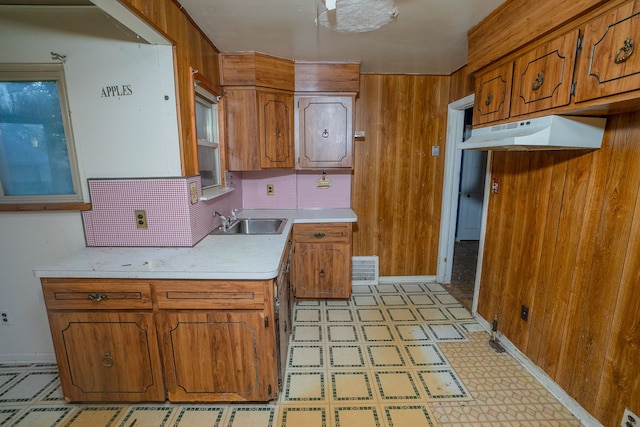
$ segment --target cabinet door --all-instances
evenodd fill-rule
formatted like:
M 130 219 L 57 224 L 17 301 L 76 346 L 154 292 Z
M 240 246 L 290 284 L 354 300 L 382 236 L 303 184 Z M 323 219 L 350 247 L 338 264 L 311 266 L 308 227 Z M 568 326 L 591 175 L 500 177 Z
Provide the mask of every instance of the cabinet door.
M 293 102 L 293 96 L 285 94 L 258 91 L 258 95 L 260 140 L 260 166 L 263 168 L 294 168 Z
M 510 62 L 487 71 L 476 76 L 475 81 L 475 108 L 473 116 L 473 124 L 476 125 L 508 118 L 509 114 L 511 95 L 511 88 L 513 72 L 513 63 Z
M 160 360 L 157 343 L 153 314 L 149 313 L 63 312 L 53 312 L 48 314 L 63 392 L 67 401 L 165 401 Z
M 160 339 L 164 363 L 165 377 L 169 400 L 174 401 L 266 401 L 277 396 L 277 370 L 275 360 L 275 336 L 272 324 L 274 319 L 267 319 L 263 313 L 255 311 L 237 312 L 179 312 L 167 311 L 158 314 Z
M 227 158 L 229 171 L 247 171 L 260 170 L 260 164 L 258 120 L 258 112 L 255 88 L 225 88 L 225 106 L 227 141 Z
M 583 50 L 578 66 L 576 93 L 576 102 L 584 101 L 639 89 L 640 85 L 640 55 L 638 43 L 640 42 L 640 0 L 626 2 L 620 7 L 612 10 L 587 23 L 584 31 Z
M 299 168 L 333 168 L 352 167 L 353 133 L 353 98 L 349 96 L 319 96 L 317 97 L 300 97 L 298 104 L 299 126 Z
M 350 245 L 338 243 L 295 243 L 294 258 L 292 273 L 292 280 L 295 285 L 295 295 L 299 298 L 349 298 L 351 291 L 351 266 Z
M 575 30 L 540 46 L 516 59 L 514 67 L 513 88 L 510 112 L 510 116 L 515 116 L 566 105 L 570 102 L 571 92 L 571 86 L 575 61 L 575 53 L 577 49 L 578 30 Z

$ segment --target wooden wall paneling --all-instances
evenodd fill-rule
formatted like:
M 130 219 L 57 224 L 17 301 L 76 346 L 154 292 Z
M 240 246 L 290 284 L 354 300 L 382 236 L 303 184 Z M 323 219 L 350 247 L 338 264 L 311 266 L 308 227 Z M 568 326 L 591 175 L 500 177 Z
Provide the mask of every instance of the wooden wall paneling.
M 513 222 L 514 226 L 512 234 L 508 237 L 509 243 L 510 264 L 504 273 L 505 285 L 502 310 L 502 330 L 518 348 L 526 348 L 526 338 L 527 330 L 520 318 L 521 294 L 528 285 L 528 266 L 531 261 L 526 255 L 528 246 L 538 237 L 533 233 L 529 233 L 525 221 L 531 206 L 532 185 L 535 185 L 531 176 L 525 172 L 528 168 L 532 157 L 530 153 L 511 153 L 513 167 L 510 173 L 508 185 L 514 188 L 510 202 L 515 205 L 513 212 Z
M 535 279 L 535 291 L 528 294 L 532 305 L 529 312 L 527 344 L 525 354 L 535 362 L 541 345 L 541 332 L 544 328 L 546 323 L 546 314 L 548 296 L 553 270 L 553 261 L 556 255 L 556 244 L 558 233 L 558 225 L 561 209 L 568 152 L 564 151 L 540 152 L 550 169 L 549 174 L 549 184 L 546 188 L 545 202 L 546 206 L 546 212 L 540 212 L 539 216 L 544 217 L 544 229 L 541 235 L 541 246 L 536 261 L 539 265 Z M 545 191 L 544 187 L 540 190 Z
M 385 230 L 385 240 L 390 243 L 389 252 L 385 259 L 386 271 L 390 271 L 392 275 L 399 275 L 408 268 L 407 251 L 412 245 L 407 243 L 412 242 L 408 233 L 409 225 L 416 226 L 416 222 L 408 223 L 408 218 L 414 215 L 408 208 L 415 199 L 412 193 L 411 170 L 412 153 L 411 149 L 413 142 L 408 136 L 407 132 L 410 128 L 409 112 L 413 83 L 402 76 L 395 76 L 385 79 L 389 83 L 388 104 L 392 109 L 386 118 L 385 125 L 389 132 L 389 152 L 391 161 L 387 163 L 386 176 L 392 179 L 385 181 L 383 176 L 383 182 L 385 182 L 385 199 L 389 202 L 387 217 L 391 220 L 390 227 Z M 403 264 L 396 264 L 400 259 Z M 414 233 L 420 230 L 414 229 Z M 389 266 L 395 264 L 393 268 Z
M 629 407 L 636 414 L 640 412 L 640 403 L 637 397 L 640 393 L 640 384 L 637 380 L 640 376 L 640 294 L 637 287 L 640 282 L 640 198 L 636 194 L 635 205 L 633 209 L 633 219 L 629 235 L 629 239 L 623 263 L 623 270 L 618 291 L 609 342 L 607 348 L 601 384 L 598 389 L 594 413 L 599 420 L 620 420 L 625 407 Z M 628 141 L 639 133 L 640 113 L 624 116 L 632 121 L 625 122 L 625 128 L 634 132 L 625 132 L 625 144 L 631 143 L 637 145 L 637 135 L 635 141 Z M 630 185 L 638 184 L 630 182 Z
M 605 197 L 594 244 L 595 252 L 587 285 L 587 296 L 584 307 L 580 340 L 576 349 L 584 354 L 577 362 L 576 372 L 595 374 L 582 375 L 583 381 L 579 381 L 573 389 L 581 404 L 590 411 L 595 408 L 597 393 L 613 318 L 613 314 L 623 271 L 624 262 L 632 224 L 633 212 L 638 194 L 640 179 L 640 170 L 637 166 L 637 160 L 640 156 L 640 144 L 626 136 L 635 128 L 624 123 L 623 116 L 617 116 L 613 123 L 618 128 L 611 133 L 615 142 L 612 146 L 612 154 L 604 191 Z
M 379 191 L 379 180 L 375 179 L 377 175 L 380 144 L 377 129 L 378 125 L 375 110 L 380 101 L 380 88 L 377 81 L 380 77 L 376 78 L 372 76 L 360 76 L 361 93 L 355 104 L 355 125 L 357 130 L 365 130 L 366 136 L 362 139 L 354 139 L 354 170 L 352 184 L 352 207 L 358 216 L 358 222 L 354 224 L 353 243 L 353 255 L 374 255 L 379 253 L 378 249 L 379 235 L 377 224 L 377 214 L 381 200 L 375 196 Z
M 411 142 L 410 155 L 410 174 L 407 178 L 408 192 L 407 211 L 409 217 L 415 219 L 413 223 L 409 223 L 405 231 L 405 241 L 415 241 L 414 245 L 405 245 L 403 257 L 405 261 L 405 270 L 408 275 L 419 270 L 424 259 L 432 259 L 431 246 L 432 230 L 438 227 L 419 227 L 416 231 L 413 226 L 417 221 L 422 221 L 434 226 L 433 217 L 424 216 L 431 208 L 425 209 L 422 199 L 424 187 L 437 185 L 431 176 L 432 169 L 430 165 L 431 153 L 430 143 L 421 136 L 429 134 L 429 126 L 433 126 L 434 122 L 430 114 L 425 115 L 426 110 L 427 99 L 434 90 L 434 86 L 428 85 L 426 78 L 415 78 L 415 82 L 409 95 L 412 108 L 409 119 L 408 133 L 404 135 Z M 426 265 L 427 270 L 433 270 L 430 265 Z M 413 235 L 417 230 L 420 234 L 414 237 Z M 445 156 L 443 151 L 440 156 Z
M 584 332 L 583 320 L 585 303 L 588 296 L 587 285 L 591 271 L 595 250 L 596 233 L 602 209 L 604 185 L 606 178 L 607 165 L 610 160 L 609 142 L 605 140 L 601 149 L 593 152 L 592 170 L 589 176 L 588 190 L 584 201 L 582 214 L 577 219 L 579 226 L 577 257 L 572 265 L 563 266 L 566 268 L 572 268 L 574 272 L 571 284 L 572 289 L 567 309 L 566 325 L 563 332 L 562 345 L 557 364 L 557 376 L 553 379 L 578 401 L 580 397 L 574 394 L 574 383 L 582 380 L 578 379 L 587 373 L 575 370 L 579 360 L 583 356 L 578 350 L 578 344 L 580 337 Z M 571 227 L 562 232 L 577 231 L 576 228 Z M 610 135 L 610 132 L 604 134 Z
M 536 328 L 534 340 L 538 343 L 537 356 L 535 346 L 528 350 L 529 355 L 550 377 L 555 378 L 558 366 L 558 362 L 563 345 L 564 335 L 568 317 L 570 300 L 574 290 L 575 284 L 573 278 L 576 271 L 574 267 L 578 256 L 578 248 L 582 231 L 586 200 L 589 189 L 591 167 L 594 156 L 590 153 L 577 152 L 571 155 L 567 161 L 560 215 L 556 230 L 558 235 L 555 244 L 556 249 L 551 264 L 551 278 L 547 284 L 546 295 L 543 312 L 544 320 L 542 329 Z M 557 164 L 556 169 L 561 167 Z
M 361 91 L 356 103 L 356 121 L 358 130 L 366 130 L 365 140 L 356 140 L 356 158 L 352 188 L 352 206 L 359 218 L 354 237 L 354 255 L 379 255 L 380 275 L 434 275 L 436 267 L 444 156 L 431 157 L 431 146 L 440 144 L 442 152 L 445 138 L 446 108 L 448 104 L 449 77 L 436 76 L 380 75 L 362 75 L 360 85 Z
M 474 93 L 474 79 L 472 75 L 468 73 L 468 67 L 465 66 L 453 73 L 450 78 L 449 103 L 456 101 Z
M 508 174 L 506 169 L 508 153 L 504 152 L 492 152 L 491 171 L 491 178 L 498 181 L 498 194 L 489 193 L 488 210 L 481 276 L 481 283 L 478 300 L 478 313 L 490 323 L 497 314 L 500 331 L 502 326 L 502 310 L 501 312 L 503 294 L 502 290 L 505 286 L 503 271 L 499 266 L 509 265 L 510 261 L 509 241 L 513 228 L 513 210 L 515 206 L 511 203 L 510 190 L 514 187 L 508 185 Z
M 544 319 L 539 316 L 535 295 L 539 288 L 544 288 L 544 282 L 539 271 L 544 270 L 544 260 L 541 255 L 545 246 L 553 248 L 553 241 L 549 242 L 545 241 L 550 200 L 553 170 L 553 156 L 543 152 L 538 152 L 529 154 L 529 162 L 524 172 L 527 183 L 522 194 L 524 200 L 517 204 L 524 206 L 521 229 L 520 238 L 520 244 L 521 254 L 518 263 L 522 266 L 518 283 L 513 283 L 517 288 L 516 295 L 518 299 L 510 309 L 517 313 L 517 317 L 513 323 L 514 329 L 513 335 L 520 337 L 520 346 L 527 355 L 528 351 L 531 325 Z M 520 316 L 522 305 L 526 305 L 529 309 L 529 316 L 527 321 L 522 320 Z
M 398 81 L 398 76 L 384 76 L 379 79 L 381 94 L 381 103 L 375 107 L 379 122 L 380 142 L 380 156 L 377 160 L 380 185 L 378 194 L 372 197 L 380 197 L 382 202 L 379 206 L 380 211 L 376 212 L 378 219 L 379 251 L 379 266 L 381 275 L 396 275 L 398 269 L 394 266 L 394 232 L 401 233 L 405 230 L 394 230 L 394 225 L 396 221 L 396 216 L 405 214 L 398 211 L 395 196 L 401 197 L 407 193 L 398 188 L 403 194 L 399 196 L 395 191 L 394 173 L 397 149 L 400 144 L 397 137 L 398 123 L 396 98 L 398 89 L 397 85 Z

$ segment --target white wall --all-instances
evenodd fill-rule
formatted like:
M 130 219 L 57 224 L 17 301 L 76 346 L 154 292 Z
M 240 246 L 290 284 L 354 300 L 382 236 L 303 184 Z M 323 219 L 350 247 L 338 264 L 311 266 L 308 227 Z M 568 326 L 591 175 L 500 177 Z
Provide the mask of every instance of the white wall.
M 179 176 L 181 173 L 171 47 L 139 44 L 129 30 L 116 23 L 95 7 L 34 7 L 0 6 L 0 63 L 52 63 L 51 52 L 66 55 L 65 72 L 71 112 L 71 117 L 85 199 L 88 201 L 86 178 Z M 0 361 L 23 360 L 53 360 L 53 352 L 40 285 L 31 270 L 36 265 L 53 262 L 85 246 L 80 212 L 0 212 L 0 309 L 9 309 L 13 325 L 0 326 Z M 133 93 L 129 96 L 102 97 L 102 88 L 110 85 L 130 85 Z

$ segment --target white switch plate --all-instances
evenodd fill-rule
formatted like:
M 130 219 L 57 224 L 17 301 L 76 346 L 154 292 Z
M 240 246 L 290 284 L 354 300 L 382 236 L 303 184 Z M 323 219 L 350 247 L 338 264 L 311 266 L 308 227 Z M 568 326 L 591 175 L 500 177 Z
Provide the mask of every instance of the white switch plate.
M 438 146 L 432 146 L 431 149 L 431 153 L 433 157 L 438 157 L 440 154 L 440 147 Z
M 621 427 L 640 427 L 640 417 L 639 417 L 632 412 L 627 408 L 626 407 L 621 421 Z

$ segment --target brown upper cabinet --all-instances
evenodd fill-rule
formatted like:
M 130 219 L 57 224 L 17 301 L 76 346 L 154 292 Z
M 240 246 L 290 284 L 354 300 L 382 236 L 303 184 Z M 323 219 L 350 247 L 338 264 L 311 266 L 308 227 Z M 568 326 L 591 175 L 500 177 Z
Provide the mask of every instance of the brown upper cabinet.
M 295 120 L 296 169 L 316 169 L 353 168 L 354 112 L 355 98 L 359 90 L 359 73 L 360 65 L 356 63 L 334 62 L 318 62 L 296 61 L 295 68 L 296 105 Z
M 354 96 L 316 96 L 308 97 L 297 97 L 297 120 L 298 136 L 297 141 L 298 169 L 351 168 L 353 164 L 353 112 Z
M 569 104 L 571 93 L 571 85 L 574 68 L 578 37 L 578 30 L 573 30 L 518 57 L 515 61 L 514 67 L 513 88 L 511 104 L 511 116 L 515 116 L 548 109 Z
M 637 109 L 640 105 L 640 54 L 634 53 L 635 45 L 640 37 L 640 0 L 632 0 L 626 2 L 606 3 L 599 8 L 577 15 L 574 20 L 568 20 L 567 24 L 552 31 L 547 35 L 486 66 L 475 74 L 475 92 L 474 125 L 503 121 L 512 117 L 535 116 L 545 112 L 551 114 L 567 114 L 604 115 Z M 510 34 L 510 24 L 504 22 L 501 33 Z M 488 17 L 487 25 L 493 21 Z
M 583 52 L 583 57 L 578 66 L 576 97 L 576 103 L 634 90 L 640 89 L 640 55 L 638 43 L 640 43 L 640 1 L 630 1 L 618 7 L 587 23 L 584 31 Z
M 256 53 L 220 54 L 222 82 L 224 90 L 226 113 L 227 145 L 228 169 L 234 171 L 247 171 L 277 168 L 294 169 L 294 99 L 293 95 L 294 83 L 294 65 L 293 61 Z
M 513 70 L 513 62 L 507 63 L 490 69 L 475 77 L 475 106 L 473 118 L 475 123 L 483 123 L 495 121 L 509 117 L 509 110 L 511 98 L 511 90 Z

